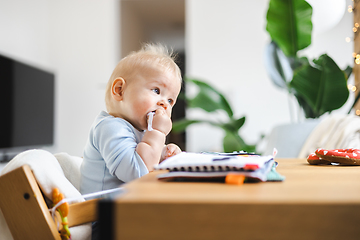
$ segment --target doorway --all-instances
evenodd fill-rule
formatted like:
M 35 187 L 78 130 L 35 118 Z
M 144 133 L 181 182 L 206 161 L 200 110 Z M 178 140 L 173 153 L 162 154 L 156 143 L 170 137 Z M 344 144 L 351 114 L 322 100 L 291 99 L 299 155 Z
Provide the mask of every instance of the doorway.
M 170 49 L 177 53 L 178 59 L 177 63 L 181 70 L 183 78 L 185 75 L 185 63 L 186 59 L 185 46 L 185 0 L 121 0 L 120 4 L 121 10 L 120 20 L 121 24 L 121 57 L 124 57 L 133 51 L 140 49 L 142 42 L 159 42 L 165 45 Z M 167 138 L 167 142 L 171 142 L 176 144 L 184 151 L 186 151 L 185 138 L 186 140 L 185 132 L 181 133 L 175 133 L 171 132 Z M 172 117 L 173 122 L 177 120 L 185 117 L 185 103 L 183 99 L 179 98 L 174 107 Z M 184 95 L 184 83 L 180 93 Z

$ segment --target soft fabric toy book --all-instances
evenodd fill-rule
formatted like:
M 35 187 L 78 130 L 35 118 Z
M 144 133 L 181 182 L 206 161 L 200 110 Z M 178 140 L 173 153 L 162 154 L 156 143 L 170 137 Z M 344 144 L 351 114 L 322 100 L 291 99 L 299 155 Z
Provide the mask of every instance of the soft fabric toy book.
M 193 153 L 183 152 L 165 160 L 155 167 L 156 170 L 168 170 L 169 172 L 158 175 L 158 179 L 171 180 L 212 179 L 217 178 L 222 179 L 226 177 L 229 173 L 242 175 L 251 181 L 267 181 L 267 175 L 274 164 L 274 156 L 261 156 L 242 152 L 226 153 Z

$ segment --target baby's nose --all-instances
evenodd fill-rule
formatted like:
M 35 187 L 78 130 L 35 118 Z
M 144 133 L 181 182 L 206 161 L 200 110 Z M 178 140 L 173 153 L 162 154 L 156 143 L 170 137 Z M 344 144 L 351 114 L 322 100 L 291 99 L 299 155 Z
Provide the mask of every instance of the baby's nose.
M 158 105 L 162 107 L 166 110 L 167 109 L 169 105 L 166 101 L 162 100 L 158 102 Z

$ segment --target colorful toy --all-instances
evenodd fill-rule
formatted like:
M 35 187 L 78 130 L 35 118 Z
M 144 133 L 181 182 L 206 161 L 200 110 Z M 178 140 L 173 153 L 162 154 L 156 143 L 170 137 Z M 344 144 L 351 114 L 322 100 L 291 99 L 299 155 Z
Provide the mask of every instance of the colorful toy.
M 331 163 L 330 161 L 324 160 L 322 159 L 314 153 L 311 153 L 307 158 L 308 163 L 312 165 L 330 165 Z
M 245 180 L 245 176 L 243 175 L 236 174 L 230 173 L 226 175 L 225 182 L 226 183 L 228 184 L 241 185 L 243 184 Z
M 70 231 L 68 225 L 67 217 L 69 210 L 69 206 L 67 202 L 65 202 L 55 209 L 59 212 L 61 219 L 63 228 L 59 231 L 62 240 L 66 240 L 71 239 L 71 236 Z M 64 199 L 64 197 L 62 193 L 61 194 L 57 188 L 55 188 L 54 187 L 52 196 L 53 198 L 53 206 L 54 206 Z
M 313 153 L 308 156 L 307 160 L 310 164 L 314 165 L 325 164 L 329 164 L 334 163 L 342 165 L 360 165 L 360 150 L 358 149 L 351 148 L 347 149 L 338 149 L 328 150 L 320 148 Z

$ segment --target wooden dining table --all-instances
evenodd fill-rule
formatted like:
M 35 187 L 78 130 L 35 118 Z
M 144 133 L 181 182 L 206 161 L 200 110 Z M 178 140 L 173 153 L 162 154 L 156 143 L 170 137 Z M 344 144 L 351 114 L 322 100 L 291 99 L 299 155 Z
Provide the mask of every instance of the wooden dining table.
M 122 239 L 131 240 L 156 239 L 185 240 L 194 239 L 219 240 L 236 239 L 268 239 L 305 240 L 360 239 L 360 166 L 311 165 L 307 163 L 306 159 L 287 159 L 277 158 L 278 165 L 276 169 L 279 174 L 285 176 L 285 180 L 280 182 L 268 182 L 246 183 L 242 185 L 234 185 L 221 182 L 195 182 L 161 181 L 156 176 L 164 171 L 155 171 L 124 185 L 125 193 L 113 198 L 105 199 L 99 203 L 99 224 L 103 239 Z

